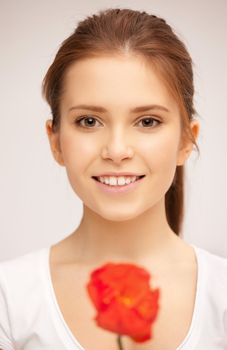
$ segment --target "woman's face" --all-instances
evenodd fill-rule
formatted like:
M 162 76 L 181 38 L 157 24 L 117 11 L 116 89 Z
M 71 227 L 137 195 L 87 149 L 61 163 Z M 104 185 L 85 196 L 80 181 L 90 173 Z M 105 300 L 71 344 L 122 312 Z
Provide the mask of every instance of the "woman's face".
M 152 207 L 161 203 L 173 180 L 177 165 L 182 165 L 188 156 L 193 145 L 188 144 L 183 148 L 181 144 L 181 135 L 180 116 L 178 106 L 171 96 L 163 83 L 152 68 L 145 65 L 140 59 L 133 57 L 100 57 L 79 61 L 70 67 L 65 77 L 64 91 L 60 108 L 61 116 L 61 124 L 60 131 L 56 134 L 51 133 L 50 120 L 46 124 L 51 145 L 55 158 L 60 164 L 65 166 L 69 180 L 73 189 L 87 207 L 107 219 L 116 221 L 131 219 Z M 111 172 L 129 172 L 146 175 L 143 179 L 133 190 L 123 193 L 108 193 L 103 191 L 92 177 L 98 174 L 107 174 Z M 143 110 L 132 111 L 139 107 L 156 105 Z M 95 106 L 90 108 L 76 108 L 81 104 Z M 191 129 L 196 134 L 196 124 Z M 80 121 L 76 123 L 81 117 L 88 118 Z

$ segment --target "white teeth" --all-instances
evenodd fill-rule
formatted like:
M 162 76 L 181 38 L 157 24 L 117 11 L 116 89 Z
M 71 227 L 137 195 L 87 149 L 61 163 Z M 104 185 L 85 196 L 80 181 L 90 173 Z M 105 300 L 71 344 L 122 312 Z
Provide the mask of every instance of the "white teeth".
M 124 176 L 116 177 L 111 176 L 109 177 L 98 177 L 98 179 L 99 181 L 108 185 L 114 186 L 119 185 L 124 185 L 128 184 L 132 182 L 135 182 L 137 178 L 137 176 L 125 177 Z

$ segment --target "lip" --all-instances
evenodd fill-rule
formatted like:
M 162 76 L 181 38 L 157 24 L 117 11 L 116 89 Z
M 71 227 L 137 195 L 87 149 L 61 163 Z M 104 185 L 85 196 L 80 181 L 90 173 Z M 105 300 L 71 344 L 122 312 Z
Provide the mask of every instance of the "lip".
M 110 172 L 106 173 L 93 175 L 96 177 L 114 176 L 141 176 L 145 174 L 134 173 L 132 172 Z
M 142 182 L 145 177 L 144 175 L 144 177 L 137 180 L 136 181 L 129 184 L 128 185 L 114 186 L 104 184 L 93 178 L 93 179 L 96 183 L 99 188 L 105 192 L 114 194 L 125 193 L 126 193 L 133 190 Z

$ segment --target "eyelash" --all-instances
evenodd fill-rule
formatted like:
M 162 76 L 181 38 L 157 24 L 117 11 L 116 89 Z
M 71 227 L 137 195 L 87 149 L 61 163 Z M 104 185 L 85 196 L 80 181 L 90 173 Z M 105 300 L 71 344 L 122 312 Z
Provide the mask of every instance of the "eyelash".
M 96 118 L 87 116 L 82 116 L 84 117 L 79 117 L 79 118 L 75 120 L 75 124 L 82 128 L 88 129 L 92 129 L 94 127 L 89 127 L 81 125 L 81 121 L 84 120 L 89 119 L 89 118 L 94 120 L 98 120 Z M 158 126 L 162 123 L 162 122 L 154 118 L 150 117 L 145 117 L 147 118 L 143 118 L 138 121 L 138 123 L 141 121 L 149 119 L 154 121 L 158 123 L 157 127 Z M 153 127 L 145 127 L 145 129 L 148 129 Z

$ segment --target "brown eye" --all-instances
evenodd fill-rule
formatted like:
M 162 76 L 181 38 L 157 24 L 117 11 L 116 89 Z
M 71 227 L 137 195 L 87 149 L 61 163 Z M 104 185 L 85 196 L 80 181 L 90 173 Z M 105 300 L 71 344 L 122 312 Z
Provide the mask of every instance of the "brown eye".
M 81 116 L 83 117 L 79 117 L 76 121 L 75 119 L 75 124 L 82 128 L 91 129 L 95 126 L 96 126 L 96 122 L 98 122 L 98 120 L 92 116 Z M 142 126 L 145 128 L 153 128 L 157 126 L 162 123 L 160 121 L 154 118 L 150 117 L 147 117 L 142 119 L 138 122 L 142 123 Z
M 85 116 L 81 117 L 74 122 L 81 127 L 87 128 L 91 128 L 95 125 L 95 121 L 97 121 L 97 119 L 93 117 L 89 116 Z M 83 120 L 85 124 L 82 124 L 82 122 Z
M 148 128 L 153 126 L 154 128 L 154 123 L 157 123 L 156 127 L 157 126 L 162 123 L 158 120 L 151 117 L 146 117 L 148 118 L 144 118 L 139 121 L 140 123 L 141 121 L 144 127 L 145 125 L 145 128 Z

